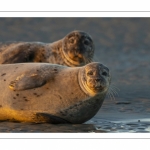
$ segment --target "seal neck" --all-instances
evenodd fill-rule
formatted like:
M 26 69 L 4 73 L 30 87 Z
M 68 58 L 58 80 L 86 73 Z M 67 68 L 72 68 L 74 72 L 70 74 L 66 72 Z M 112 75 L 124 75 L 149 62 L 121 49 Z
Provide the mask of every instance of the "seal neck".
M 83 68 L 81 69 L 79 69 L 78 76 L 78 81 L 81 88 L 84 93 L 90 97 L 92 97 L 98 94 L 96 93 L 90 89 L 87 85 L 85 81 L 84 76 Z
M 48 46 L 50 46 L 52 50 L 55 49 L 53 50 L 60 49 L 61 46 L 62 48 L 62 40 L 57 40 L 59 41 L 56 41 L 52 43 L 48 44 Z

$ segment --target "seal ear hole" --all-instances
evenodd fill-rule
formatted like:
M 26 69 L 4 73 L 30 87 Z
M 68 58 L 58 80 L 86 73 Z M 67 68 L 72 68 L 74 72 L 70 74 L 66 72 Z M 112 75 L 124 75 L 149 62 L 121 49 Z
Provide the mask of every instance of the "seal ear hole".
M 108 74 L 105 70 L 102 74 L 102 75 L 107 76 Z

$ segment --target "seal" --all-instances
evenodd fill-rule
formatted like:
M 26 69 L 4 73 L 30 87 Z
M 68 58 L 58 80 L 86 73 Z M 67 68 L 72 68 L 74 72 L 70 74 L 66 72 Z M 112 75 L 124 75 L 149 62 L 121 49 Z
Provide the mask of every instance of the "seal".
M 22 63 L 31 62 L 41 62 L 57 64 L 74 67 L 81 66 L 82 66 L 92 61 L 94 53 L 94 44 L 92 39 L 90 35 L 82 31 L 72 31 L 72 32 L 68 34 L 63 38 L 62 39 L 52 43 L 32 42 L 12 42 L 0 43 L 0 64 Z
M 32 122 L 41 123 L 45 122 L 50 123 L 82 123 L 92 118 L 98 111 L 101 107 L 106 95 L 109 88 L 111 78 L 109 70 L 106 66 L 97 62 L 93 62 L 81 67 L 69 67 L 55 64 L 45 63 L 24 63 L 8 64 L 0 65 L 0 90 L 1 94 L 0 105 L 0 120 L 4 120 L 24 122 Z

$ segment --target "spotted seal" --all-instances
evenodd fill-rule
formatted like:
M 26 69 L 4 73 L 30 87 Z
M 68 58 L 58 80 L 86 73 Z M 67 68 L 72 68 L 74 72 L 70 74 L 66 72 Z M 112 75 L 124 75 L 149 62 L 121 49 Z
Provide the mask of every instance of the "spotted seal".
M 59 123 L 82 123 L 88 120 L 94 116 L 98 111 L 101 107 L 108 90 L 110 83 L 111 77 L 108 68 L 101 64 L 97 62 L 93 62 L 81 67 L 69 67 L 55 64 L 45 63 L 24 63 L 8 64 L 0 65 L 0 90 L 1 94 L 0 105 L 0 120 L 5 120 L 25 122 L 35 122 L 42 123 L 40 122 Z
M 68 34 L 63 38 L 62 39 L 52 43 L 32 42 L 14 42 L 0 43 L 0 64 L 22 63 L 31 62 L 41 62 L 57 64 L 74 67 L 78 66 L 82 66 L 92 61 L 94 53 L 94 44 L 92 39 L 90 35 L 82 31 L 73 31 Z

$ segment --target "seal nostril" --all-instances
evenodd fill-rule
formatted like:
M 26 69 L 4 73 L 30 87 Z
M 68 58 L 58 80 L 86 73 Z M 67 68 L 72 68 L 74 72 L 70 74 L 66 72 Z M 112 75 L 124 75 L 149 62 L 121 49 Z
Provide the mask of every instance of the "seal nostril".
M 95 79 L 95 81 L 99 82 L 101 79 Z

